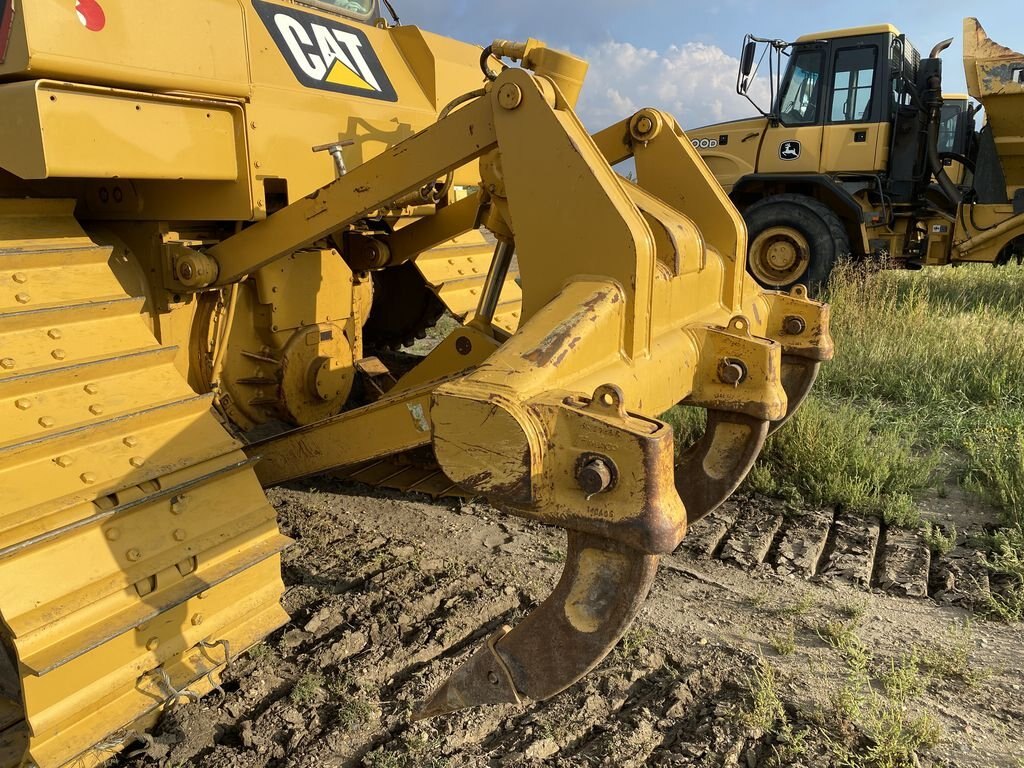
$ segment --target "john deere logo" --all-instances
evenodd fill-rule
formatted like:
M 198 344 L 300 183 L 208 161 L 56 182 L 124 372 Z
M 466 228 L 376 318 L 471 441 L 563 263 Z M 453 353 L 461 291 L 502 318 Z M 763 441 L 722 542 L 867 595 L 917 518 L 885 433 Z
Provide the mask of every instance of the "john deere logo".
M 781 142 L 780 149 L 780 158 L 785 161 L 797 160 L 801 155 L 801 145 L 799 141 L 793 140 Z
M 299 82 L 308 87 L 393 102 L 397 101 L 397 96 L 364 32 L 356 27 L 331 19 L 259 0 L 253 0 L 254 7 L 281 51 Z
M 12 31 L 14 15 L 13 0 L 0 0 L 0 64 L 4 63 L 6 54 Z

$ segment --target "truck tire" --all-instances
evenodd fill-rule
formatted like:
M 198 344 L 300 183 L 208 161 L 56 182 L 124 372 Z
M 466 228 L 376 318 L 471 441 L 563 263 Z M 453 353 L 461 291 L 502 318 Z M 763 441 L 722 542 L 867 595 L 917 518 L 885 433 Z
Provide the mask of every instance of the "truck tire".
M 748 229 L 748 271 L 761 286 L 775 290 L 787 290 L 796 285 L 806 285 L 812 297 L 819 294 L 827 284 L 832 271 L 838 260 L 850 254 L 849 239 L 838 216 L 824 204 L 807 196 L 795 194 L 779 194 L 761 200 L 747 208 L 743 213 Z

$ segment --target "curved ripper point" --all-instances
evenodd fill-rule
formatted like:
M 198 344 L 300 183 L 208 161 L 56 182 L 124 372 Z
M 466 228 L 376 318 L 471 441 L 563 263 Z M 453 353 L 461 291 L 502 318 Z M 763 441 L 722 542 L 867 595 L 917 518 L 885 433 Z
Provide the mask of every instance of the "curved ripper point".
M 708 410 L 707 427 L 702 437 L 682 454 L 675 467 L 675 481 L 676 489 L 685 506 L 689 524 L 697 521 L 715 509 L 733 493 L 750 471 L 766 440 L 770 422 L 741 414 Z
M 474 706 L 505 703 L 520 704 L 523 699 L 545 700 L 569 687 L 600 663 L 620 639 L 637 614 L 653 583 L 659 558 L 596 536 L 569 531 L 566 564 L 558 585 L 544 603 L 510 631 L 506 627 L 493 636 L 429 698 L 413 716 L 422 720 Z
M 781 379 L 783 387 L 787 395 L 788 403 L 786 415 L 782 419 L 772 422 L 768 431 L 769 436 L 776 432 L 791 419 L 807 398 L 818 375 L 822 362 L 792 355 L 782 355 Z

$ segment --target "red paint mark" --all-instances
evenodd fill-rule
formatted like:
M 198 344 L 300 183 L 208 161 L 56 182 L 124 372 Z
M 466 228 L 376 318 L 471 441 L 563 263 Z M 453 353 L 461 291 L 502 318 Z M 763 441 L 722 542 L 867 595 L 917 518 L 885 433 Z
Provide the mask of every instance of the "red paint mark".
M 13 26 L 14 13 L 13 4 L 13 0 L 6 0 L 0 7 L 0 65 L 4 62 Z
M 106 21 L 105 13 L 97 0 L 77 0 L 76 5 L 76 9 L 79 19 L 88 30 L 95 32 L 101 31 L 105 27 Z

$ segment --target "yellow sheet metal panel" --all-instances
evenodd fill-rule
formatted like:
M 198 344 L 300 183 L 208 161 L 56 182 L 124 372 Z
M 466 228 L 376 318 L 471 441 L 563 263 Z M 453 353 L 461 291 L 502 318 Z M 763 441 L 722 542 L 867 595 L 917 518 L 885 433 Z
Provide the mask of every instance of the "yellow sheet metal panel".
M 28 82 L 0 85 L 0 113 L 6 118 L 0 121 L 0 168 L 24 179 L 37 179 L 46 178 L 46 167 L 39 113 L 36 107 L 36 96 L 34 84 Z M 10 119 L 8 115 L 17 115 L 17 119 Z
M 749 119 L 711 125 L 693 129 L 686 132 L 694 148 L 701 156 L 718 181 L 729 191 L 739 179 L 756 171 L 762 135 L 768 126 L 768 122 L 763 116 Z
M 888 122 L 882 123 L 848 123 L 829 125 L 823 127 L 821 155 L 821 168 L 829 173 L 844 172 L 883 172 L 886 168 L 878 164 L 880 158 L 879 148 L 888 147 L 890 127 Z
M 17 114 L 26 119 L 5 121 L 0 126 L 0 166 L 23 178 L 112 178 L 231 181 L 239 178 L 239 158 L 236 143 L 237 129 L 243 117 L 240 106 L 77 86 L 44 80 L 0 86 L 0 113 Z
M 10 49 L 0 68 L 0 77 L 19 75 L 36 78 L 47 77 L 164 90 L 187 91 L 243 97 L 249 93 L 243 4 L 236 0 L 177 0 L 165 3 L 130 0 L 87 0 L 77 3 L 64 0 L 13 0 L 14 19 Z M 0 6 L 9 6 L 12 0 L 0 0 Z
M 785 174 L 808 173 L 819 173 L 823 170 L 822 149 L 824 127 L 820 125 L 789 126 L 788 125 L 769 126 L 765 131 L 757 169 L 758 173 L 780 173 Z
M 898 28 L 890 24 L 879 24 L 826 31 L 804 35 L 796 39 L 797 43 L 865 36 L 876 34 L 891 34 L 897 36 L 901 34 Z
M 332 181 L 336 173 L 329 155 L 312 153 L 311 146 L 337 140 L 350 140 L 356 143 L 343 151 L 348 169 L 355 168 L 435 122 L 437 112 L 457 96 L 481 87 L 479 48 L 408 27 L 382 29 L 363 24 L 331 12 L 287 2 L 254 1 L 247 9 L 253 95 L 246 107 L 253 185 L 259 191 L 265 178 L 287 179 L 290 203 Z M 474 163 L 467 172 L 460 173 L 457 183 L 474 184 L 479 181 Z

